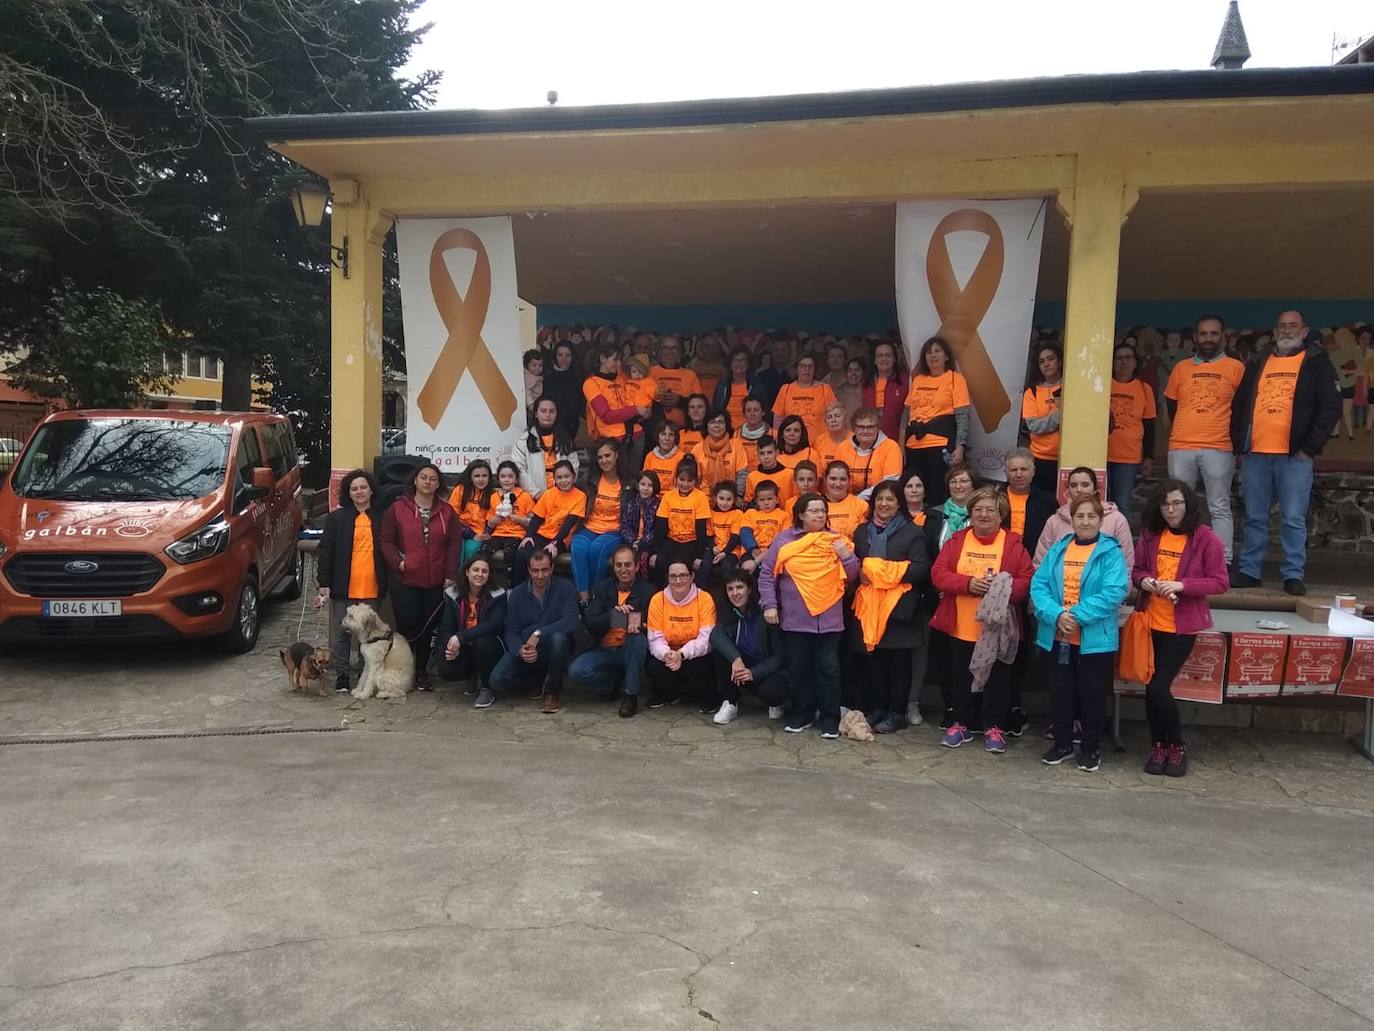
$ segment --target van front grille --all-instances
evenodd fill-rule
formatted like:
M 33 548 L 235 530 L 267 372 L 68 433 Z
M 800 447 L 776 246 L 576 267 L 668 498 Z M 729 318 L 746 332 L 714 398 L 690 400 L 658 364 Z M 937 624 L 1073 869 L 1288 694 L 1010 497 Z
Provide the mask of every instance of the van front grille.
M 165 566 L 151 555 L 140 553 L 29 553 L 16 554 L 5 566 L 4 573 L 12 588 L 19 594 L 42 598 L 122 598 L 146 592 L 156 584 L 165 572 Z

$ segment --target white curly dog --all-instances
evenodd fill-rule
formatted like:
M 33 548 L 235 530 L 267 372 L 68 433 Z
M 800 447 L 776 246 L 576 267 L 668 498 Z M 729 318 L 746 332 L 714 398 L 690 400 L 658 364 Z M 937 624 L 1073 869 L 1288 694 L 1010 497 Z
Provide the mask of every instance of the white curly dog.
M 370 606 L 362 604 L 348 606 L 341 625 L 357 639 L 364 666 L 359 682 L 351 693 L 356 698 L 403 699 L 411 689 L 414 677 L 414 657 L 412 649 L 403 635 L 393 631 Z

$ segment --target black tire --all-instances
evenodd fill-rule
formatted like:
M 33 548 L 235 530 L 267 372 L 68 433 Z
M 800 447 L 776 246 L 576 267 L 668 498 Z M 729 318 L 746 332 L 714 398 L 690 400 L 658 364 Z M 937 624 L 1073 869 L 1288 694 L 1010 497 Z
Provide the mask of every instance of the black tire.
M 403 485 L 387 485 L 379 487 L 377 502 L 378 511 L 384 513 L 397 500 L 404 495 L 405 489 Z
M 220 636 L 217 643 L 222 650 L 235 654 L 242 654 L 253 650 L 257 642 L 261 627 L 261 603 L 256 582 L 251 577 L 244 582 L 235 601 L 235 619 L 230 629 Z
M 304 552 L 297 546 L 295 550 L 293 568 L 279 582 L 274 596 L 279 600 L 294 600 L 299 598 L 304 586 L 306 562 Z
M 376 458 L 374 462 L 374 478 L 379 488 L 384 488 L 391 485 L 404 485 L 414 470 L 427 463 L 428 459 L 419 456 L 407 455 L 383 455 Z

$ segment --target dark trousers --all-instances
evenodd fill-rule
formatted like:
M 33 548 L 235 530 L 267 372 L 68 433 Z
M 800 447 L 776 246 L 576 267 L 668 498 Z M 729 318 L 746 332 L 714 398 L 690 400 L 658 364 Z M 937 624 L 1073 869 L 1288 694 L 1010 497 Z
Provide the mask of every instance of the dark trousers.
M 690 698 L 703 708 L 716 708 L 717 701 L 710 654 L 685 660 L 677 671 L 670 670 L 662 661 L 650 655 L 647 661 L 647 672 L 654 695 L 657 699 L 669 701 L 676 699 Z
M 1190 634 L 1172 634 L 1152 629 L 1151 634 L 1154 650 L 1155 672 L 1146 689 L 1145 703 L 1148 723 L 1152 741 L 1166 744 L 1183 745 L 1178 705 L 1171 693 L 1172 682 L 1191 653 L 1196 637 Z
M 926 681 L 938 683 L 943 709 L 954 709 L 954 694 L 950 636 L 931 626 Z
M 788 659 L 788 679 L 791 690 L 791 716 L 810 719 L 818 708 L 822 722 L 832 721 L 837 724 L 840 716 L 840 672 L 839 649 L 842 632 L 816 633 L 785 631 L 784 636 Z
M 680 562 L 686 565 L 689 571 L 692 571 L 692 562 L 702 557 L 702 544 L 696 539 L 686 542 L 681 542 L 668 538 L 658 544 L 656 548 L 657 559 L 652 571 L 654 582 L 661 586 L 666 585 L 668 568 L 672 563 Z
M 483 635 L 461 645 L 457 658 L 451 661 L 443 657 L 448 641 L 438 641 L 436 649 L 439 655 L 438 671 L 442 679 L 451 682 L 476 678 L 479 684 L 490 686 L 491 673 L 505 653 L 504 645 L 497 635 Z
M 423 588 L 413 587 L 396 581 L 388 585 L 396 622 L 396 631 L 402 634 L 410 644 L 415 658 L 415 668 L 418 675 L 429 669 L 433 652 L 433 640 L 442 608 L 443 586 Z
M 502 656 L 491 673 L 488 686 L 498 693 L 506 692 L 518 684 L 527 684 L 540 678 L 544 679 L 544 688 L 548 693 L 556 695 L 560 694 L 571 656 L 573 644 L 570 636 L 562 633 L 541 634 L 535 662 L 527 662 L 514 652 L 509 652 Z
M 925 503 L 929 506 L 941 506 L 948 497 L 948 493 L 945 478 L 948 468 L 943 447 L 929 447 L 931 448 L 905 449 L 906 463 L 905 468 L 907 473 L 913 472 L 919 474 L 925 489 Z
M 905 717 L 912 676 L 912 654 L 910 649 L 884 649 L 880 647 L 866 655 L 860 693 L 862 709 L 870 721 L 877 712 L 891 712 Z
M 789 696 L 789 687 L 785 675 L 781 672 L 775 673 L 761 680 L 754 680 L 742 686 L 731 682 L 731 663 L 717 653 L 713 657 L 714 662 L 717 693 L 721 699 L 738 705 L 741 695 L 741 690 L 756 694 L 762 703 L 770 707 L 783 705 Z
M 1058 479 L 1058 459 L 1043 459 L 1036 457 L 1034 461 L 1035 468 L 1032 485 L 1053 494 L 1057 497 Z
M 1082 654 L 1078 646 L 1070 645 L 1067 663 L 1060 661 L 1060 646 L 1057 642 L 1047 659 L 1050 679 L 1051 710 L 1055 744 L 1062 748 L 1072 747 L 1073 725 L 1076 713 L 1081 722 L 1081 749 L 1086 754 L 1098 752 L 1106 713 L 1105 688 L 1110 682 L 1115 653 Z
M 950 636 L 948 640 L 951 666 L 952 698 L 956 721 L 967 726 L 972 726 L 979 712 L 978 701 L 972 690 L 972 674 L 969 668 L 975 644 Z M 982 693 L 981 718 L 984 729 L 1000 728 L 1006 727 L 1009 705 L 1010 664 L 997 661 L 993 665 Z
M 703 590 L 709 590 L 723 583 L 725 579 L 739 568 L 740 560 L 732 553 L 727 555 L 718 563 L 712 562 L 712 556 L 709 552 L 704 558 L 695 578 L 696 585 Z

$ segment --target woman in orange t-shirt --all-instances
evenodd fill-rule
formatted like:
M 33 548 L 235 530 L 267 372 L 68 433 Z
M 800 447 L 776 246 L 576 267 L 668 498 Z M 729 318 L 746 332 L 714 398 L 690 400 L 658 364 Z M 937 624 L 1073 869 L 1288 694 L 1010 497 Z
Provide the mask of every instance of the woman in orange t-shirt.
M 697 393 L 690 395 L 685 402 L 686 419 L 683 427 L 679 433 L 679 443 L 683 450 L 689 453 L 706 437 L 709 404 L 706 395 Z
M 839 449 L 849 442 L 849 414 L 843 404 L 838 401 L 826 407 L 824 416 L 826 432 L 810 444 L 816 455 L 817 468 L 823 468 L 836 459 Z
M 971 401 L 966 380 L 958 370 L 949 346 L 943 338 L 935 336 L 928 339 L 922 347 L 905 401 L 908 421 L 902 435 L 908 468 L 918 471 L 926 487 L 929 503 L 936 506 L 943 504 L 947 496 L 944 479 L 947 468 L 965 462 L 971 410 Z
M 796 464 L 805 460 L 817 463 L 818 459 L 815 451 L 810 446 L 809 428 L 803 418 L 797 415 L 791 415 L 784 418 L 779 427 L 776 437 L 778 445 L 778 460 L 785 467 L 795 469 Z
M 621 543 L 620 520 L 622 494 L 629 480 L 620 442 L 602 438 L 594 447 L 593 471 L 588 483 L 585 520 L 573 535 L 571 549 L 573 578 L 580 597 L 585 601 L 598 581 L 608 575 L 611 555 Z
M 1029 447 L 1035 459 L 1034 486 L 1057 496 L 1057 479 L 1060 442 L 1062 379 L 1062 352 L 1056 344 L 1041 344 L 1036 352 L 1036 381 L 1025 390 L 1023 397 L 1022 421 L 1029 436 Z
M 527 579 L 527 569 L 529 558 L 536 548 L 541 548 L 554 557 L 566 550 L 574 533 L 584 518 L 587 506 L 587 495 L 575 486 L 575 476 L 571 462 L 561 461 L 554 466 L 554 488 L 545 492 L 539 499 L 532 510 L 525 537 L 516 551 L 510 581 L 512 587 Z
M 1133 498 L 1135 483 L 1139 472 L 1150 474 L 1155 443 L 1156 403 L 1154 390 L 1138 376 L 1140 361 L 1135 345 L 1121 342 L 1114 351 L 1109 420 L 1109 431 L 1106 473 L 1108 497 L 1124 515 L 1134 510 Z
M 691 455 L 697 462 L 701 482 L 713 485 L 722 481 L 735 483 L 737 493 L 743 494 L 748 471 L 748 462 L 743 445 L 731 435 L 731 423 L 728 413 L 718 410 L 710 414 L 706 424 L 706 437 L 692 449 Z
M 342 693 L 349 690 L 349 658 L 352 641 L 350 633 L 341 626 L 348 605 L 361 603 L 378 610 L 386 589 L 387 569 L 381 553 L 379 535 L 381 515 L 374 506 L 376 490 L 371 476 L 362 469 L 355 469 L 343 476 L 338 489 L 338 506 L 326 519 L 316 556 L 316 574 L 319 587 L 316 608 L 328 602 L 334 619 L 335 632 L 331 643 L 336 671 L 335 691 Z

